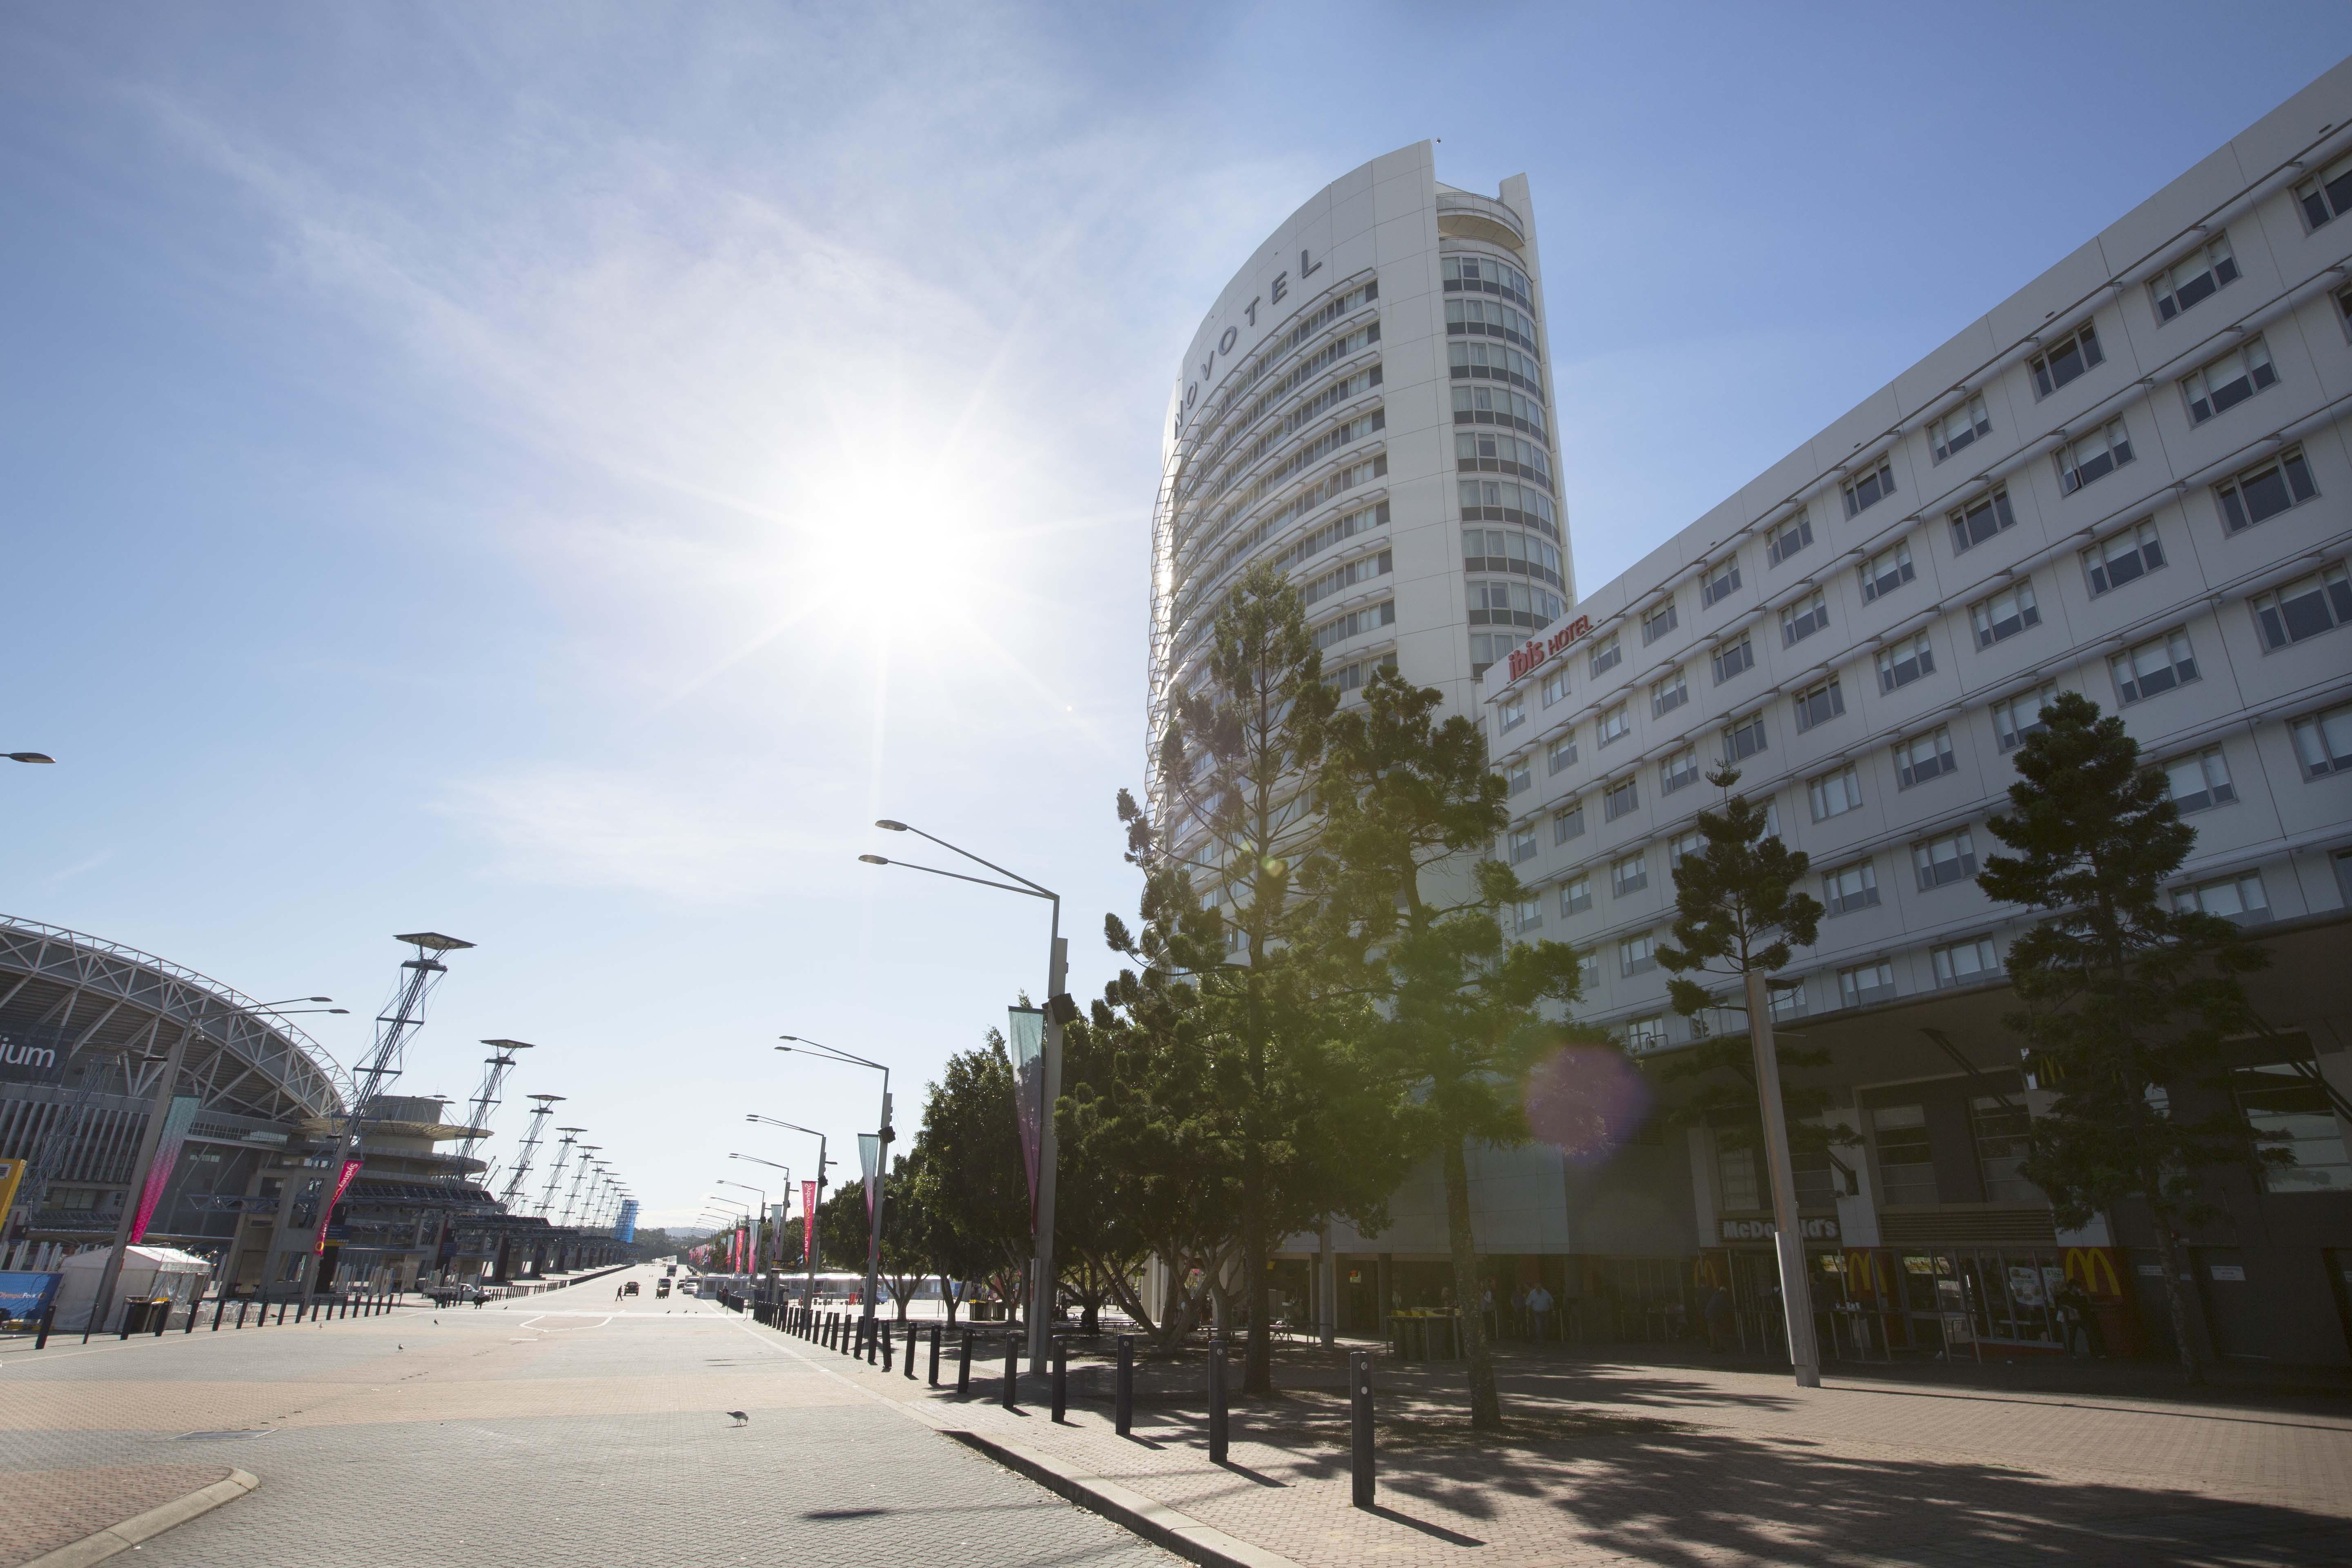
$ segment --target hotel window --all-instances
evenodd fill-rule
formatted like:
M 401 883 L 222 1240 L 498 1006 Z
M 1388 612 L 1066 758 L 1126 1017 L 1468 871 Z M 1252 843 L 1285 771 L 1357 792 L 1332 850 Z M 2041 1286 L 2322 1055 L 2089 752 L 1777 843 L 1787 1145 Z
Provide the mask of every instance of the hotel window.
M 1703 605 L 1710 607 L 1730 597 L 1740 586 L 1741 577 L 1736 553 L 1702 569 L 1701 584 Z
M 1763 803 L 1765 817 L 1762 838 L 1778 839 L 1781 837 L 1778 812 L 1778 798 L 1768 796 Z
M 1875 963 L 1850 967 L 1838 971 L 1841 1004 L 1846 1007 L 1854 1007 L 1894 999 L 1896 994 L 1895 978 L 1891 962 L 1880 961 Z
M 1922 632 L 1878 653 L 1875 663 L 1883 692 L 1891 692 L 1933 672 L 1934 665 L 1931 647 L 1927 634 Z
M 1542 901 L 1539 898 L 1517 900 L 1514 905 L 1514 931 L 1522 933 L 1539 928 L 1545 923 Z
M 1541 685 L 1541 700 L 1544 707 L 1549 708 L 1566 699 L 1570 693 L 1569 680 L 1563 667 L 1553 670 L 1546 676 Z
M 1557 774 L 1574 763 L 1578 757 L 1578 750 L 1573 730 L 1550 743 L 1547 750 L 1548 773 Z
M 2274 1063 L 2234 1068 L 2231 1075 L 2235 1096 L 2251 1131 L 2262 1140 L 2261 1147 L 2283 1149 L 2292 1156 L 2292 1163 L 2263 1165 L 2265 1189 L 2273 1192 L 2345 1191 L 2352 1188 L 2352 1156 L 2348 1158 L 2343 1131 L 2323 1083 L 2315 1081 L 2302 1063 Z
M 1498 730 L 1507 734 L 1525 722 L 1527 715 L 1523 700 L 1514 698 L 1497 705 Z
M 1515 634 L 1492 634 L 1480 632 L 1471 635 L 1472 675 L 1475 679 L 1495 664 L 1505 662 L 1520 641 Z
M 1507 574 L 1536 578 L 1558 587 L 1564 586 L 1559 551 L 1540 538 L 1511 530 L 1471 527 L 1463 530 L 1465 571 Z
M 1836 817 L 1859 807 L 1862 803 L 1858 772 L 1850 765 L 1808 781 L 1808 792 L 1813 821 L 1819 822 Z
M 1656 968 L 1654 932 L 1646 931 L 1620 942 L 1620 977 L 1630 977 L 1651 972 Z
M 2169 795 L 2179 814 L 2186 816 L 2237 800 L 2222 749 L 2217 746 L 2163 763 Z
M 1678 620 L 1675 601 L 1670 598 L 1661 605 L 1643 613 L 1641 623 L 1643 640 L 1645 647 L 1675 629 Z
M 1603 748 L 1631 733 L 1629 704 L 1622 701 L 1602 711 L 1599 721 L 1599 744 Z
M 1540 367 L 1533 357 L 1497 344 L 1454 342 L 1447 347 L 1451 379 L 1469 378 L 1505 381 L 1541 395 L 1543 385 Z
M 1527 759 L 1519 759 L 1508 764 L 1506 772 L 1507 794 L 1512 795 L 1522 793 L 1531 787 L 1533 780 L 1532 767 Z
M 2186 628 L 2179 628 L 2148 640 L 2111 658 L 2110 664 L 2121 702 L 2127 705 L 2161 693 L 2199 678 L 2199 671 Z
M 1489 300 L 1448 299 L 1444 302 L 1448 335 L 1480 335 L 1497 338 L 1527 349 L 1540 352 L 1533 321 L 1512 307 Z
M 1685 704 L 1688 700 L 1688 688 L 1684 671 L 1678 666 L 1652 685 L 1650 691 L 1654 718 L 1662 717 L 1666 713 Z
M 1842 488 L 1845 514 L 1849 518 L 1854 517 L 1895 491 L 1895 482 L 1889 459 L 1884 454 L 1861 467 L 1856 477 L 1848 479 Z
M 1630 776 L 1615 784 L 1603 787 L 1604 820 L 1612 821 L 1639 808 L 1637 777 Z
M 1598 947 L 1580 951 L 1577 958 L 1580 990 L 1582 994 L 1591 996 L 1593 987 L 1599 984 L 1601 974 L 1601 955 Z
M 1532 828 L 1513 831 L 1508 841 L 1508 853 L 1510 864 L 1517 865 L 1535 858 L 1538 853 L 1538 845 L 1536 836 Z
M 2263 340 L 2259 335 L 2197 370 L 2180 382 L 2192 424 L 2201 424 L 2277 383 L 2278 376 Z
M 2352 578 L 2347 578 L 2346 566 L 2339 563 L 2250 599 L 2266 652 L 2304 641 L 2352 622 Z
M 2039 624 L 2041 619 L 2030 580 L 2020 580 L 2009 588 L 1969 606 L 1970 620 L 1980 650 Z
M 1554 844 L 1563 844 L 1581 835 L 1585 829 L 1585 815 L 1582 800 L 1577 800 L 1559 810 L 1552 818 Z
M 1808 513 L 1801 510 L 1794 518 L 1769 531 L 1767 536 L 1768 561 L 1774 565 L 1779 564 L 1811 544 L 1813 538 Z
M 2150 281 L 2148 289 L 2160 321 L 2168 321 L 2234 281 L 2241 274 L 2225 233 L 2211 239 Z
M 2166 565 L 2159 535 L 2152 521 L 2143 520 L 2099 541 L 2082 553 L 2092 595 L 2095 597 Z
M 1971 834 L 1964 828 L 1911 846 L 1919 890 L 1926 891 L 1975 876 L 1977 866 Z
M 2047 397 L 2105 360 L 2093 323 L 2088 323 L 2060 339 L 2029 361 L 2038 396 Z
M 1806 984 L 1801 977 L 1792 979 L 1771 979 L 1767 981 L 1768 1008 L 1774 1022 L 1784 1022 L 1803 1016 L 1809 1009 Z
M 1931 962 L 1937 986 L 1946 987 L 1969 984 L 2001 972 L 2002 965 L 1994 942 L 1988 937 L 1949 943 L 1931 949 Z
M 2056 695 L 2055 683 L 2046 683 L 2029 691 L 1995 702 L 1991 710 L 1998 746 L 2004 752 L 2015 749 L 2030 735 L 2041 732 L 2046 726 L 2041 711 Z
M 1552 480 L 1548 451 L 1541 444 L 1514 436 L 1476 431 L 1456 433 L 1455 445 L 1458 472 L 1485 472 L 1512 475 L 1549 485 Z
M 1929 427 L 1933 460 L 1938 464 L 1991 432 L 1984 399 L 1979 395 L 1970 397 L 1965 405 L 1932 423 Z
M 1828 679 L 1797 693 L 1793 700 L 1797 729 L 1803 732 L 1831 719 L 1843 714 L 1845 708 L 1838 678 L 1833 676 Z
M 1590 656 L 1590 676 L 1596 679 L 1622 661 L 1622 652 L 1617 633 L 1612 632 L 1596 643 Z
M 1726 763 L 1735 764 L 1765 750 L 1767 742 L 1763 713 L 1759 710 L 1742 719 L 1737 719 L 1725 730 L 1723 752 Z
M 1823 878 L 1824 905 L 1828 913 L 1832 916 L 1880 905 L 1880 895 L 1873 861 L 1866 859 L 1827 872 Z
M 2053 456 L 2063 493 L 2072 493 L 2133 460 L 2133 452 L 2124 422 L 2119 418 L 2111 420 L 2096 431 L 2069 442 Z
M 2345 704 L 2292 721 L 2291 730 L 2300 761 L 2308 779 L 2352 772 L 2352 704 Z
M 1916 575 L 1912 555 L 1906 542 L 1899 542 L 1870 557 L 1859 570 L 1861 588 L 1864 603 L 1871 602 L 1914 580 Z
M 1556 541 L 1559 538 L 1555 509 L 1549 498 L 1532 487 L 1501 480 L 1464 479 L 1457 481 L 1457 493 L 1464 521 L 1509 522 L 1536 529 Z M 1385 465 L 1385 456 L 1377 461 Z
M 1444 292 L 1483 292 L 1513 298 L 1524 304 L 1528 302 L 1530 289 L 1527 278 L 1515 268 L 1490 257 L 1466 256 L 1444 258 L 1442 272 Z
M 1681 865 L 1684 859 L 1703 852 L 1706 845 L 1705 834 L 1694 828 L 1670 840 L 1667 847 L 1670 873 Z
M 1930 1142 L 1922 1106 L 1879 1107 L 1870 1113 L 1877 1152 L 1884 1203 L 1897 1205 L 1934 1205 L 1939 1201 Z
M 1931 731 L 1897 742 L 1894 748 L 1899 787 L 1906 789 L 1956 771 L 1957 765 L 1948 726 L 1938 726 Z
M 2245 924 L 2267 922 L 2272 917 L 2260 874 L 2251 872 L 2173 891 L 2172 899 L 2176 910 L 2201 912 Z
M 1829 623 L 1824 595 L 1818 591 L 1781 609 L 1780 619 L 1785 647 L 1790 647 L 1817 632 L 1826 628 Z
M 1559 912 L 1566 917 L 1587 911 L 1593 906 L 1590 875 L 1577 877 L 1561 887 L 1559 893 Z
M 1700 773 L 1696 747 L 1686 747 L 1664 760 L 1661 764 L 1661 795 L 1672 794 L 1698 781 Z
M 1639 852 L 1612 862 L 1611 869 L 1612 898 L 1622 898 L 1646 889 L 1648 882 L 1645 855 Z
M 2046 1203 L 2043 1194 L 2021 1173 L 2021 1163 L 2030 1152 L 2031 1113 L 2027 1107 L 2006 1096 L 1973 1096 L 1970 1104 L 1970 1129 L 1985 1198 L 1991 1203 Z
M 1469 624 L 1474 625 L 1516 626 L 1538 630 L 1559 617 L 1565 608 L 1561 598 L 1546 588 L 1528 582 L 1490 578 L 1473 578 L 1465 584 Z
M 2352 157 L 2335 164 L 2315 178 L 2294 186 L 2294 195 L 2309 227 L 2315 230 L 2352 207 Z
M 1960 553 L 2014 526 L 2015 519 L 2005 488 L 1948 513 L 1955 553 Z
M 1665 1022 L 1662 1015 L 1654 1015 L 1629 1020 L 1623 1027 L 1623 1047 L 1630 1055 L 1641 1055 L 1662 1048 L 1667 1042 Z
M 2308 462 L 2300 446 L 2286 449 L 2276 458 L 2245 468 L 2215 488 L 2226 530 L 2233 534 L 2265 521 L 2313 498 L 2317 493 Z
M 1736 641 L 1714 649 L 1710 660 L 1715 682 L 1718 685 L 1754 667 L 1755 659 L 1750 639 L 1744 632 Z
M 1456 387 L 1451 393 L 1455 425 L 1486 425 L 1507 426 L 1540 437 L 1549 436 L 1542 401 L 1504 388 Z

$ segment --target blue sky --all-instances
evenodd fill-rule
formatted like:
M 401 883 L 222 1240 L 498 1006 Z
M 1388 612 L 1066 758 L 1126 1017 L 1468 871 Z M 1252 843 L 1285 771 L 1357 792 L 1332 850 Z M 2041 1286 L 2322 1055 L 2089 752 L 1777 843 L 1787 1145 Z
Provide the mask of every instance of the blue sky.
M 480 944 L 457 958 L 403 1086 L 464 1094 L 490 1035 L 539 1042 L 513 1089 L 560 1092 L 661 1219 L 687 1219 L 734 1150 L 808 1165 L 799 1141 L 751 1133 L 747 1109 L 845 1133 L 872 1122 L 870 1075 L 798 1063 L 766 1047 L 793 1032 L 893 1062 L 908 1130 L 925 1079 L 1044 977 L 1043 907 L 855 860 L 908 846 L 866 824 L 902 816 L 1062 889 L 1081 995 L 1107 978 L 1100 916 L 1133 904 L 1110 798 L 1139 773 L 1148 517 L 1169 378 L 1197 318 L 1267 230 L 1327 181 L 1384 150 L 1437 136 L 1440 178 L 1475 190 L 1527 171 L 1542 235 L 1578 577 L 1597 585 L 2349 51 L 2352 12 L 2335 5 L 1969 7 L 384 5 L 26 7 L 0 17 L 0 468 L 7 478 L 5 746 L 54 752 L 61 766 L 1 772 L 0 909 L 159 952 L 261 998 L 327 991 L 355 1008 L 315 1033 L 349 1061 L 400 957 L 389 934 L 429 925 Z

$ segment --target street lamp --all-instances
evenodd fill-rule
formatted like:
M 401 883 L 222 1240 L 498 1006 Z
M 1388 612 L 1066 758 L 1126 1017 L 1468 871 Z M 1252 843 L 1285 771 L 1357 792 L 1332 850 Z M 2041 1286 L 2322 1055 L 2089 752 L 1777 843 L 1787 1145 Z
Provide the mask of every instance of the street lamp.
M 868 1253 L 865 1284 L 864 1319 L 870 1323 L 877 1313 L 879 1241 L 882 1228 L 889 1146 L 894 1137 L 888 1067 L 821 1043 L 788 1035 L 779 1037 L 790 1043 L 774 1047 L 789 1054 L 798 1046 L 802 1053 L 877 1070 L 883 1074 L 883 1089 L 871 1192 Z
M 722 1194 L 703 1194 L 705 1200 L 728 1210 L 730 1221 L 742 1221 L 747 1223 L 750 1213 L 749 1205 L 740 1204 L 740 1200 L 732 1200 Z M 740 1215 L 733 1211 L 739 1208 L 743 1212 Z
M 55 758 L 44 753 L 36 752 L 13 752 L 5 754 L 8 760 L 22 763 L 45 764 L 53 764 Z
M 761 1261 L 760 1227 L 769 1215 L 765 1189 L 726 1179 L 719 1179 L 718 1184 L 731 1185 L 755 1193 L 760 1201 L 752 1224 L 750 1237 L 751 1251 L 750 1273 L 752 1277 L 755 1298 Z
M 782 1172 L 784 1179 L 782 1196 L 776 1209 L 775 1220 L 776 1226 L 775 1243 L 778 1249 L 772 1265 L 781 1272 L 782 1238 L 782 1223 L 788 1213 L 791 1202 L 791 1171 L 789 1166 L 738 1152 L 730 1152 L 730 1159 L 763 1165 Z M 807 1222 L 804 1217 L 804 1233 Z
M 1047 1370 L 1048 1321 L 1055 1307 L 1054 1236 L 1057 1164 L 1055 1114 L 1061 1079 L 1063 1026 L 1077 1013 L 1065 991 L 1066 980 L 1066 942 L 1058 933 L 1060 901 L 1055 892 L 908 824 L 891 819 L 877 819 L 875 826 L 887 831 L 908 832 L 1012 880 L 1001 882 L 869 854 L 859 856 L 862 862 L 882 866 L 895 865 L 1050 901 L 1053 907 L 1047 984 L 1041 1046 L 1038 1127 L 1033 1225 L 1034 1237 L 1029 1342 L 1031 1374 L 1043 1376 Z
M 813 1309 L 815 1296 L 815 1281 L 818 1266 L 818 1215 L 823 1204 L 828 1163 L 825 1135 L 814 1130 L 755 1113 L 746 1113 L 746 1121 L 770 1125 L 819 1138 L 819 1152 L 815 1185 L 816 1202 L 805 1205 L 803 1240 L 807 1280 L 804 1305 Z

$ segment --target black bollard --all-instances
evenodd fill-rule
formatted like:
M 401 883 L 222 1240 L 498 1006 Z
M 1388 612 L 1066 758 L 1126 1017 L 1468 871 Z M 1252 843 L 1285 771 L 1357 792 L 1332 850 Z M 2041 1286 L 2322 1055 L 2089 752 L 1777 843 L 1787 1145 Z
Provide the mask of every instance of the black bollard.
M 915 1374 L 916 1349 L 919 1331 L 918 1326 L 910 1318 L 906 1323 L 906 1342 L 903 1362 L 903 1376 L 911 1382 Z
M 36 1350 L 45 1349 L 53 1325 L 55 1310 L 53 1304 L 42 1316 L 37 1331 L 35 1345 Z
M 281 1298 L 275 1326 L 284 1326 L 287 1310 L 289 1303 L 287 1300 Z
M 877 1320 L 873 1324 L 873 1339 L 877 1343 L 879 1352 L 881 1368 L 887 1375 L 892 1369 L 893 1360 L 893 1342 L 887 1322 Z M 869 1363 L 874 1359 L 869 1354 Z
M 1134 1342 L 1132 1335 L 1119 1335 L 1117 1340 L 1117 1362 L 1115 1393 L 1115 1428 L 1118 1436 L 1129 1436 L 1132 1425 L 1134 1396 Z
M 1016 1408 L 1021 1337 L 1017 1332 L 1008 1332 L 1005 1343 L 1005 1359 L 1002 1394 L 1003 1407 L 1009 1410 Z
M 957 1386 L 959 1395 L 969 1395 L 971 1389 L 971 1377 L 974 1336 L 971 1329 L 966 1328 L 962 1333 Z
M 239 1299 L 239 1312 L 235 1327 L 239 1331 L 245 1326 L 248 1307 L 251 1303 L 246 1299 Z
M 201 1298 L 190 1303 L 188 1320 L 184 1331 L 184 1334 L 191 1334 L 195 1327 L 201 1303 Z
M 167 1329 L 170 1314 L 170 1306 L 167 1300 L 155 1303 L 151 1309 L 153 1318 L 152 1337 L 162 1337 Z M 193 1322 L 194 1309 L 191 1308 L 191 1319 Z
M 928 1377 L 928 1386 L 936 1389 L 940 1384 L 940 1363 L 943 1324 L 934 1321 L 929 1338 L 929 1350 Z
M 1066 1415 L 1067 1399 L 1067 1369 L 1066 1346 L 1057 1335 L 1053 1341 L 1051 1355 L 1051 1420 L 1057 1424 L 1063 1423 Z
M 1374 1507 L 1374 1434 L 1370 1352 L 1358 1351 L 1349 1353 L 1349 1373 L 1351 1426 L 1351 1458 L 1352 1506 L 1369 1510 Z
M 1210 1342 L 1208 1377 L 1209 1406 L 1209 1448 L 1211 1463 L 1220 1465 L 1225 1464 L 1229 1444 L 1229 1415 L 1226 1387 L 1226 1347 L 1223 1334 L 1213 1334 Z
M 222 1317 L 225 1311 L 227 1296 L 224 1294 L 215 1298 L 215 1311 L 210 1331 L 218 1331 Z

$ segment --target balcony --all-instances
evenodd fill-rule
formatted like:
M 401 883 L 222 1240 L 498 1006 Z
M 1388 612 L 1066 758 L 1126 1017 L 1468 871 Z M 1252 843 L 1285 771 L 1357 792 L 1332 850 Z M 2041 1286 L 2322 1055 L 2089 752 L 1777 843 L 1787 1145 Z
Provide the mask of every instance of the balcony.
M 1436 194 L 1440 235 L 1481 240 L 1518 250 L 1526 244 L 1525 226 L 1520 216 L 1499 200 L 1441 186 Z

